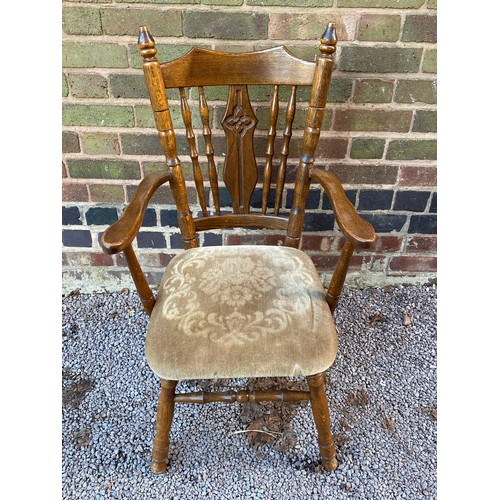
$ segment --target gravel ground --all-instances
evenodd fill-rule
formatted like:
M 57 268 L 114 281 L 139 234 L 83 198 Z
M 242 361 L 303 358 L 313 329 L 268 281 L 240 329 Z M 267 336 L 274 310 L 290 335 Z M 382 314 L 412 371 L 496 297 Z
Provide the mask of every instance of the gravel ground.
M 136 293 L 116 293 L 70 294 L 63 298 L 63 329 L 62 498 L 95 499 L 111 498 L 156 499 L 241 499 L 309 499 L 338 498 L 409 499 L 436 498 L 437 391 L 436 386 L 436 287 L 411 285 L 360 290 L 345 289 L 335 315 L 339 333 L 339 353 L 335 364 L 328 372 L 328 396 L 340 467 L 333 473 L 324 472 L 318 465 L 319 454 L 313 421 L 308 404 L 296 404 L 280 429 L 291 429 L 293 439 L 287 445 L 279 447 L 272 439 L 257 446 L 245 430 L 252 417 L 242 404 L 177 405 L 171 433 L 170 464 L 167 474 L 158 476 L 148 472 L 159 383 L 146 364 L 143 348 L 147 322 Z M 201 382 L 182 381 L 177 390 L 199 390 Z M 219 389 L 247 383 L 219 380 L 211 384 Z M 274 412 L 271 405 L 260 414 Z

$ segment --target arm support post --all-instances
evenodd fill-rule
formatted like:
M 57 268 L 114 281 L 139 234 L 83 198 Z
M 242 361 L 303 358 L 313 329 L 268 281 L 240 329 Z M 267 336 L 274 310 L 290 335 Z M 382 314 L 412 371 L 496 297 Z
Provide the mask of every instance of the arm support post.
M 133 248 L 129 244 L 123 251 L 134 282 L 142 303 L 147 314 L 150 316 L 154 307 L 156 300 L 140 266 Z
M 346 240 L 342 250 L 326 294 L 326 300 L 332 312 L 334 311 L 337 306 L 338 302 L 345 279 L 354 249 L 354 244 L 348 240 Z

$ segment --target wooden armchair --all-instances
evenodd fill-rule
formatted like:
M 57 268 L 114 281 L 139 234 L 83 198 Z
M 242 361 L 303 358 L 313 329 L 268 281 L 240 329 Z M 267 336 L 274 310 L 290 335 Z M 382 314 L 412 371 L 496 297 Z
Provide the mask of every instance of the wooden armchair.
M 176 403 L 287 401 L 309 400 L 317 430 L 323 468 L 333 471 L 337 466 L 336 451 L 331 431 L 323 374 L 334 362 L 337 351 L 337 332 L 332 318 L 355 245 L 375 240 L 373 227 L 358 216 L 334 173 L 313 167 L 334 61 L 336 35 L 333 23 L 329 23 L 320 41 L 318 57 L 313 64 L 293 56 L 283 46 L 249 53 L 227 53 L 196 48 L 178 59 L 162 64 L 156 59 L 155 41 L 146 28 L 141 26 L 138 44 L 159 138 L 166 157 L 165 171 L 148 175 L 140 183 L 131 202 L 120 219 L 106 230 L 101 239 L 102 248 L 109 254 L 124 253 L 143 305 L 150 319 L 146 341 L 146 358 L 151 368 L 161 379 L 156 436 L 153 444 L 151 469 L 156 473 L 165 472 L 168 463 L 169 433 Z M 139 230 L 149 201 L 157 188 L 168 181 L 176 203 L 179 226 L 186 251 L 174 257 L 167 266 L 156 298 L 146 280 L 133 249 L 133 241 Z M 345 243 L 326 294 L 311 259 L 298 249 L 304 217 L 305 202 L 311 180 L 318 182 L 329 196 L 337 223 L 345 237 Z M 306 376 L 310 391 L 281 390 L 174 393 L 178 380 Z M 247 85 L 273 85 L 262 190 L 262 210 L 257 212 L 250 210 L 250 200 L 259 177 L 252 141 L 257 120 L 250 103 Z M 226 136 L 223 179 L 232 200 L 233 213 L 222 213 L 220 208 L 219 181 L 215 162 L 209 112 L 204 86 L 229 85 L 227 107 L 221 122 Z M 298 86 L 309 86 L 311 91 L 301 154 L 297 170 L 292 209 L 287 217 L 280 214 Z M 198 248 L 197 231 L 232 227 L 267 228 L 287 232 L 283 246 L 247 245 Z M 202 216 L 193 218 L 188 201 L 186 185 L 176 147 L 176 139 L 166 93 L 171 88 L 179 89 L 182 114 Z M 186 91 L 186 87 L 197 87 L 213 207 L 208 205 Z M 283 85 L 291 87 L 277 176 L 273 214 L 268 214 L 280 89 Z

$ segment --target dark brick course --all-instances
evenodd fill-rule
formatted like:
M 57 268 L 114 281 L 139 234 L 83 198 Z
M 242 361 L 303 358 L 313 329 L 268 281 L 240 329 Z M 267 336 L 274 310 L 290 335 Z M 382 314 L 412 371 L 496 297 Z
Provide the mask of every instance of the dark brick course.
M 99 207 L 94 207 L 88 209 L 86 213 L 86 218 L 87 224 L 92 225 L 108 225 L 112 224 L 118 220 L 117 208 Z
M 184 243 L 182 237 L 180 233 L 172 233 L 170 236 L 170 242 L 171 248 L 176 249 L 184 249 Z
M 430 209 L 429 207 L 429 212 L 433 213 L 437 213 L 437 192 L 433 193 L 431 200 Z
M 331 204 L 329 196 L 324 192 L 323 196 L 322 209 L 325 210 L 332 211 L 333 209 L 332 205 Z M 356 204 L 357 190 L 345 190 L 346 197 L 350 200 L 354 207 Z
M 156 232 L 140 231 L 137 235 L 137 244 L 139 248 L 166 248 L 166 242 L 165 237 L 163 233 Z
M 329 213 L 320 213 L 306 212 L 304 219 L 303 231 L 329 231 L 333 230 L 334 224 L 334 218 L 333 214 Z
M 156 226 L 157 221 L 156 218 L 156 212 L 153 208 L 150 208 L 146 209 L 142 223 L 142 227 L 152 227 Z
M 360 190 L 359 195 L 358 210 L 390 210 L 394 193 L 392 190 Z
M 320 189 L 310 189 L 307 195 L 305 209 L 319 209 L 320 193 L 321 193 Z M 285 207 L 289 210 L 292 206 L 294 194 L 294 190 L 292 189 L 287 190 Z
M 437 234 L 437 215 L 432 215 L 420 214 L 418 215 L 412 215 L 411 218 L 408 233 Z
M 429 191 L 399 191 L 396 193 L 396 197 L 394 205 L 394 210 L 399 210 L 419 212 L 423 212 L 427 205 L 429 199 L 430 193 Z
M 82 222 L 79 208 L 75 206 L 68 207 L 62 207 L 62 225 L 82 225 Z
M 62 230 L 62 242 L 64 246 L 69 247 L 92 247 L 92 239 L 90 231 L 86 230 Z
M 163 226 L 178 227 L 177 212 L 176 210 L 169 210 L 163 209 L 161 210 L 160 211 L 160 222 L 161 226 Z
M 363 218 L 373 225 L 375 231 L 383 233 L 394 231 L 401 231 L 407 219 L 406 215 L 399 214 L 385 213 L 377 213 L 373 214 L 360 214 Z
M 222 245 L 222 234 L 218 234 L 209 232 L 205 232 L 204 235 L 203 246 L 218 246 Z

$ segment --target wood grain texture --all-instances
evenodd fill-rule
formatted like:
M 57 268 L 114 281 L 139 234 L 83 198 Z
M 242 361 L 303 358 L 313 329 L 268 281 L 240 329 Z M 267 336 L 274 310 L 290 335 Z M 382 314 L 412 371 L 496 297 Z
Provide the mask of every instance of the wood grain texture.
M 215 211 L 217 215 L 220 215 L 220 201 L 217 169 L 214 160 L 214 151 L 212 141 L 212 134 L 210 124 L 210 117 L 208 105 L 206 100 L 204 88 L 200 86 L 198 87 L 199 97 L 199 109 L 203 127 L 203 133 L 205 144 L 205 148 L 208 164 L 208 172 L 210 185 L 214 202 Z
M 157 410 L 156 431 L 156 435 L 153 444 L 151 470 L 157 474 L 165 473 L 168 463 L 168 455 L 170 440 L 169 436 L 174 412 L 174 397 L 177 381 L 167 380 L 161 380 L 161 388 Z
M 198 158 L 198 152 L 196 144 L 196 137 L 193 130 L 191 112 L 188 104 L 184 87 L 180 87 L 179 91 L 181 103 L 181 114 L 186 130 L 186 136 L 189 147 L 193 170 L 193 175 L 200 205 L 204 216 L 208 215 L 204 191 L 203 178 Z
M 332 71 L 334 66 L 333 55 L 336 49 L 336 35 L 333 23 L 329 23 L 321 39 L 319 56 L 316 60 L 316 64 L 307 114 L 299 165 L 297 171 L 293 201 L 289 219 L 289 225 L 284 245 L 298 247 L 303 225 L 304 217 L 305 203 L 310 183 L 309 170 L 314 166 L 314 157 L 320 134 Z
M 233 209 L 234 213 L 249 213 L 251 195 L 257 182 L 258 174 L 254 151 L 253 136 L 257 121 L 250 102 L 246 85 L 231 85 L 229 89 L 229 95 L 226 110 L 221 122 L 226 134 L 226 151 L 223 174 L 223 178 L 232 200 Z
M 141 26 L 138 43 L 139 52 L 144 59 L 143 68 L 145 78 L 155 119 L 159 140 L 165 155 L 167 168 L 171 171 L 170 183 L 176 203 L 178 220 L 185 248 L 192 248 L 198 246 L 192 215 L 188 202 L 187 191 L 183 171 L 177 154 L 176 139 L 162 75 L 160 65 L 155 56 L 156 52 L 154 39 L 149 33 L 146 27 Z
M 279 214 L 284 187 L 286 174 L 290 140 L 292 135 L 292 129 L 296 108 L 296 104 L 297 86 L 291 86 L 291 93 L 286 110 L 286 122 L 283 134 L 283 143 L 278 171 L 276 186 L 275 216 Z
M 346 240 L 343 246 L 340 257 L 337 263 L 325 297 L 331 311 L 333 312 L 337 306 L 339 300 L 350 262 L 354 249 L 354 245 L 350 240 Z
M 207 230 L 237 227 L 251 227 L 284 230 L 288 227 L 288 218 L 259 214 L 223 214 L 218 216 L 210 216 L 202 218 L 195 218 L 194 220 L 195 226 L 197 231 L 203 231 Z
M 262 198 L 262 213 L 266 214 L 272 175 L 272 164 L 274 153 L 274 145 L 276 134 L 276 126 L 279 108 L 279 85 L 275 85 L 272 96 L 269 110 L 270 126 L 268 132 L 268 137 L 266 151 L 266 161 L 264 169 L 263 189 Z
M 175 403 L 185 403 L 202 404 L 218 402 L 229 403 L 257 403 L 266 401 L 283 402 L 287 402 L 306 401 L 310 399 L 309 391 L 281 390 L 259 391 L 243 389 L 241 390 L 232 390 L 221 392 L 211 392 L 203 391 L 188 393 L 180 393 L 175 395 Z
M 330 426 L 330 417 L 327 399 L 324 384 L 324 373 L 318 374 L 306 377 L 309 386 L 310 392 L 311 407 L 318 434 L 318 442 L 323 466 L 326 470 L 333 471 L 339 466 L 336 457 L 336 450 Z
M 322 186 L 329 198 L 332 206 L 337 223 L 339 227 L 347 239 L 354 243 L 370 243 L 374 241 L 376 237 L 375 231 L 371 225 L 361 217 L 357 213 L 354 207 L 345 194 L 342 185 L 336 176 L 331 172 L 317 168 L 312 168 L 309 173 L 311 179 L 317 182 Z
M 156 299 L 145 277 L 132 246 L 125 247 L 123 251 L 131 274 L 138 293 L 146 313 L 150 316 L 156 303 Z
M 206 86 L 215 85 L 235 85 L 250 84 L 263 85 L 267 84 L 276 85 L 312 85 L 315 64 L 293 56 L 285 47 L 280 46 L 259 51 L 242 53 L 230 53 L 215 51 L 199 48 L 194 48 L 184 56 L 169 62 L 162 64 L 161 69 L 166 88 Z

